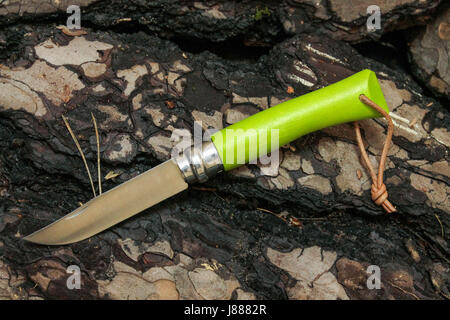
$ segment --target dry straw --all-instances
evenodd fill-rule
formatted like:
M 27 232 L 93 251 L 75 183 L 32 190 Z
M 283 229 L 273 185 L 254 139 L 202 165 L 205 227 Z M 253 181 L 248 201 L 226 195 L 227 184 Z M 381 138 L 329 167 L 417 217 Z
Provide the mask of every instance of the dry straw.
M 86 170 L 88 174 L 92 189 L 94 196 L 95 198 L 96 196 L 96 194 L 94 185 L 90 171 L 84 154 L 78 141 L 78 140 L 73 132 L 67 119 L 65 116 L 62 116 L 62 118 L 79 152 L 81 156 L 85 166 Z
M 100 156 L 100 144 L 98 130 L 97 123 L 95 118 L 92 112 L 91 113 L 91 114 L 94 126 L 96 136 L 97 150 L 97 161 L 98 181 L 99 193 L 101 196 L 102 192 L 102 182 L 101 175 Z

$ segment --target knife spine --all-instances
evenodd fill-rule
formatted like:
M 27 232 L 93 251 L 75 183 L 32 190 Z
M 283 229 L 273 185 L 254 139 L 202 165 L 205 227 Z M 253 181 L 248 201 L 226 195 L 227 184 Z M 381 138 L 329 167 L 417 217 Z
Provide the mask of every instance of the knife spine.
M 218 152 L 213 142 L 209 141 L 199 146 L 192 146 L 182 151 L 179 155 L 175 157 L 175 161 L 183 175 L 184 178 L 187 183 L 205 182 L 211 177 L 224 170 L 223 164 Z

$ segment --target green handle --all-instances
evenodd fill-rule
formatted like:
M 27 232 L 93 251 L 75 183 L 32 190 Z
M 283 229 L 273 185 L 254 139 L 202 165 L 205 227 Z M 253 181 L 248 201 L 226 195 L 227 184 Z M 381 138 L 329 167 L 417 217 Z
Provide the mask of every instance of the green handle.
M 227 171 L 254 160 L 308 133 L 339 124 L 370 118 L 381 117 L 379 113 L 359 100 L 359 95 L 364 94 L 388 112 L 389 110 L 377 79 L 375 73 L 369 70 L 364 70 L 345 79 L 324 88 L 290 100 L 258 113 L 228 127 L 214 134 L 212 140 L 217 149 L 225 170 Z

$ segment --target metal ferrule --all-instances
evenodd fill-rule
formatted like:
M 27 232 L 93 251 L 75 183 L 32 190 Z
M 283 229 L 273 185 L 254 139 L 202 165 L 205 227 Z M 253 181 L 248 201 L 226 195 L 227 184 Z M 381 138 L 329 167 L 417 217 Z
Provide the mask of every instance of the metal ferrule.
M 187 183 L 204 182 L 208 180 L 208 178 L 213 176 L 223 170 L 223 165 L 216 148 L 212 142 L 205 142 L 199 147 L 192 146 L 186 149 L 177 156 L 175 160 Z

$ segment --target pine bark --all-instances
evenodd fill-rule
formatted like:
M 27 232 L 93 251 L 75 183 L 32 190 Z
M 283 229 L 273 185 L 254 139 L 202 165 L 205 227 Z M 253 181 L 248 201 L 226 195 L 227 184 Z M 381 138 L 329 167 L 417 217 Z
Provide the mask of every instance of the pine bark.
M 104 1 L 93 2 L 82 11 L 87 20 L 87 34 L 72 37 L 55 28 L 62 11 L 16 13 L 7 5 L 0 5 L 3 26 L 0 33 L 0 138 L 0 297 L 10 299 L 72 298 L 107 299 L 152 299 L 156 298 L 203 299 L 255 298 L 260 299 L 348 299 L 441 299 L 448 296 L 449 220 L 449 114 L 438 99 L 421 87 L 410 74 L 363 56 L 348 43 L 369 37 L 361 27 L 366 19 L 340 16 L 332 3 L 317 9 L 308 1 L 268 2 L 257 17 L 254 4 L 221 2 L 214 6 L 192 3 L 186 12 L 179 2 L 156 1 L 147 3 L 114 1 L 107 7 Z M 93 196 L 83 162 L 61 117 L 66 115 L 82 147 L 96 186 L 97 148 L 91 112 L 99 125 L 103 191 L 107 190 L 168 159 L 177 134 L 193 131 L 194 121 L 202 121 L 204 128 L 218 129 L 291 98 L 319 89 L 366 68 L 376 71 L 395 121 L 395 130 L 385 176 L 390 201 L 397 207 L 398 213 L 387 215 L 371 201 L 369 175 L 360 161 L 352 124 L 337 126 L 304 136 L 281 150 L 278 166 L 248 165 L 196 186 L 90 239 L 67 246 L 47 247 L 24 242 L 21 238 L 70 212 Z M 245 45 L 263 43 L 272 49 L 256 59 L 245 57 L 229 59 L 207 51 L 191 52 L 179 48 L 184 39 L 201 38 L 211 41 L 223 41 L 241 35 Z M 389 28 L 404 28 L 410 20 L 426 21 L 439 1 L 408 2 L 389 11 Z M 386 132 L 386 121 L 379 119 L 361 122 L 366 148 L 374 161 L 379 159 Z M 382 289 L 370 290 L 366 285 L 368 265 L 380 266 Z M 82 278 L 80 290 L 67 289 L 68 266 L 80 266 Z M 288 29 L 282 11 L 305 16 L 305 29 Z M 328 27 L 337 21 L 356 27 L 354 33 Z M 129 17 L 136 23 L 137 33 L 127 21 L 114 22 Z M 31 22 L 39 17 L 49 19 L 38 25 Z M 309 32 L 318 25 L 323 32 Z

